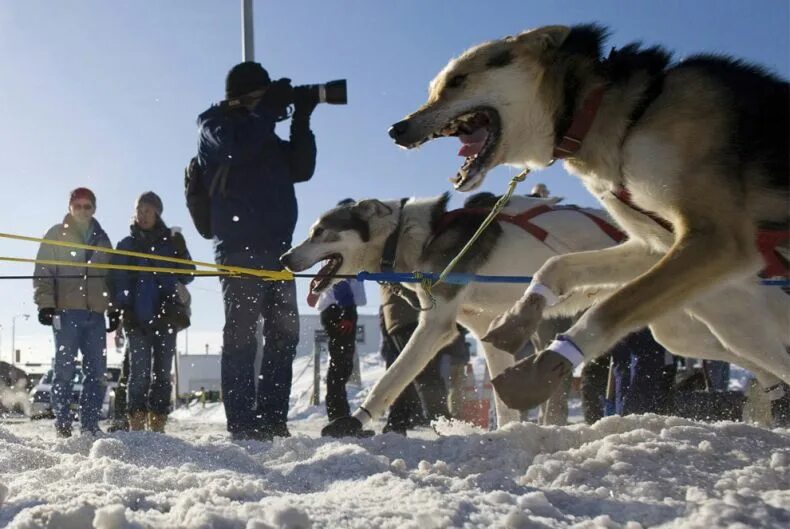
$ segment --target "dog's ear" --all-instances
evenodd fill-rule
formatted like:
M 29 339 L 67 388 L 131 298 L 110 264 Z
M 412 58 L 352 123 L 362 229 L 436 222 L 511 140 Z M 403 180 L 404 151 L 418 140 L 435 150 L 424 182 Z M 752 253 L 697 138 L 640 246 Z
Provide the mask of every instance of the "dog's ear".
M 387 216 L 393 212 L 392 208 L 380 201 L 375 199 L 366 199 L 357 203 L 352 207 L 352 211 L 358 216 L 364 220 L 369 220 L 374 218 Z
M 522 45 L 537 52 L 559 48 L 563 43 L 571 31 L 571 27 L 557 25 L 542 27 L 524 32 L 516 36 L 514 39 L 517 44 Z

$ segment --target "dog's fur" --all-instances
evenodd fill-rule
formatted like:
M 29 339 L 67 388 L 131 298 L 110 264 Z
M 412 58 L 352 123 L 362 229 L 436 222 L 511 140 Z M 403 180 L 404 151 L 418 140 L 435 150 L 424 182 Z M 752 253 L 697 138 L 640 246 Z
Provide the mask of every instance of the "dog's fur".
M 302 271 L 325 259 L 340 259 L 341 265 L 331 272 L 339 275 L 356 274 L 362 271 L 379 271 L 386 241 L 394 231 L 400 230 L 395 256 L 395 269 L 399 271 L 439 272 L 458 252 L 483 220 L 480 215 L 462 216 L 449 223 L 439 222 L 445 212 L 447 196 L 433 199 L 411 199 L 401 208 L 401 201 L 364 200 L 353 206 L 337 207 L 324 214 L 311 228 L 309 237 L 282 257 L 283 264 L 292 271 Z M 455 321 L 459 322 L 478 336 L 483 335 L 493 319 L 511 305 L 520 296 L 520 289 L 508 284 L 474 283 L 467 285 L 440 285 L 432 290 L 438 299 L 435 308 L 421 312 L 419 325 L 398 359 L 371 391 L 363 406 L 374 417 L 380 415 L 427 364 L 440 348 L 454 336 Z M 543 243 L 522 229 L 506 222 L 493 222 L 455 271 L 493 275 L 531 275 L 547 260 L 563 252 L 602 249 L 613 245 L 614 241 L 584 214 L 574 210 L 558 209 L 534 218 L 533 222 L 550 234 Z M 731 360 L 733 356 L 715 345 L 717 341 L 706 329 L 680 312 L 665 319 L 665 325 L 677 329 L 673 352 L 690 356 Z M 598 287 L 593 291 L 578 291 L 550 309 L 547 316 L 573 314 L 612 291 Z M 490 374 L 495 376 L 514 363 L 513 356 L 483 343 Z M 519 197 L 513 199 L 503 212 L 513 214 L 543 204 L 553 204 L 557 200 Z M 518 418 L 518 413 L 507 408 L 497 395 L 495 399 L 499 426 Z M 415 283 L 402 285 L 415 291 L 422 306 L 427 308 L 431 303 L 425 292 Z M 327 288 L 338 279 L 333 279 L 320 283 L 320 290 Z M 354 416 L 364 423 L 370 417 L 358 411 Z M 584 210 L 588 213 L 606 216 L 598 210 Z M 474 207 L 486 206 L 485 201 L 477 200 Z
M 615 248 L 562 256 L 548 261 L 535 278 L 560 296 L 589 285 L 621 285 L 613 295 L 587 312 L 566 334 L 589 360 L 599 356 L 628 333 L 653 322 L 656 338 L 675 351 L 670 342 L 680 336 L 665 327 L 664 318 L 683 308 L 711 330 L 725 350 L 737 354 L 740 364 L 756 365 L 790 383 L 790 298 L 777 289 L 758 285 L 757 275 L 765 265 L 755 243 L 760 226 L 790 228 L 789 142 L 790 90 L 787 83 L 759 68 L 733 59 L 708 55 L 695 56 L 673 65 L 664 49 L 631 44 L 605 57 L 600 54 L 607 31 L 595 24 L 572 27 L 550 26 L 473 47 L 451 62 L 432 81 L 427 103 L 392 128 L 391 135 L 403 147 L 413 147 L 439 136 L 459 134 L 459 117 L 486 112 L 489 141 L 476 160 L 460 172 L 456 186 L 463 191 L 478 187 L 489 169 L 501 163 L 537 169 L 552 163 L 553 149 L 588 95 L 599 85 L 607 85 L 598 112 L 578 152 L 564 161 L 566 169 L 577 175 L 629 235 L 629 241 Z M 630 191 L 633 203 L 651 216 L 623 203 L 612 194 L 623 186 Z M 653 217 L 665 218 L 673 230 L 664 229 Z M 471 126 L 460 127 L 460 132 L 469 134 Z

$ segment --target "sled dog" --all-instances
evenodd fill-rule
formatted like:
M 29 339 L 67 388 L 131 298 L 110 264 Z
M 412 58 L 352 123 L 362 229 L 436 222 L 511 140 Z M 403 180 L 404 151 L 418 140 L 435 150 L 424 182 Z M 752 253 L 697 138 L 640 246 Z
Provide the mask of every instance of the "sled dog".
M 311 294 L 316 295 L 337 281 L 334 276 L 361 272 L 400 271 L 440 272 L 468 240 L 490 210 L 492 203 L 471 204 L 459 210 L 446 212 L 448 196 L 438 198 L 383 201 L 363 200 L 352 206 L 337 207 L 324 214 L 312 225 L 308 238 L 281 257 L 282 264 L 294 272 L 305 270 L 322 261 L 327 261 L 311 284 Z M 546 260 L 566 252 L 602 249 L 613 246 L 623 235 L 611 225 L 603 211 L 556 205 L 557 199 L 518 197 L 513 199 L 457 266 L 456 272 L 489 275 L 532 275 Z M 351 417 L 335 420 L 323 431 L 326 436 L 358 435 L 368 421 L 381 415 L 442 347 L 453 338 L 457 321 L 479 336 L 483 335 L 493 320 L 519 298 L 521 291 L 512 284 L 488 283 L 451 284 L 440 283 L 431 290 L 436 299 L 436 307 L 421 312 L 418 326 L 399 358 L 376 384 L 361 407 Z M 579 290 L 545 311 L 547 316 L 574 314 L 609 292 L 605 287 L 590 291 Z M 694 349 L 704 349 L 716 339 L 681 312 L 666 320 L 672 327 L 687 327 L 682 339 L 690 343 L 707 342 Z M 490 375 L 496 376 L 515 364 L 513 356 L 485 342 L 483 346 Z M 498 425 L 518 419 L 518 414 L 495 395 Z M 414 292 L 423 308 L 431 306 L 431 299 L 417 283 L 403 283 L 404 287 Z
M 692 315 L 691 325 L 707 327 L 727 352 L 736 356 L 740 365 L 754 365 L 775 376 L 761 382 L 775 400 L 781 398 L 785 382 L 790 384 L 790 297 L 777 288 L 759 285 L 758 276 L 788 276 L 786 248 L 790 234 L 789 121 L 790 90 L 788 83 L 757 66 L 726 57 L 699 54 L 675 63 L 664 49 L 633 44 L 602 54 L 607 29 L 596 25 L 573 26 L 549 26 L 475 46 L 449 62 L 431 82 L 427 103 L 390 128 L 390 135 L 401 147 L 412 148 L 439 137 L 458 136 L 464 161 L 455 178 L 455 187 L 465 192 L 479 186 L 491 168 L 503 164 L 536 170 L 562 159 L 567 170 L 577 176 L 629 236 L 626 244 L 549 258 L 519 301 L 494 322 L 484 338 L 501 351 L 518 351 L 550 307 L 579 288 L 603 285 L 617 290 L 584 314 L 570 329 L 539 354 L 525 360 L 492 381 L 500 397 L 512 407 L 529 408 L 545 400 L 558 378 L 581 362 L 599 357 L 627 333 L 652 323 L 656 339 L 675 352 L 672 341 L 684 335 L 667 327 L 665 319 L 680 309 Z

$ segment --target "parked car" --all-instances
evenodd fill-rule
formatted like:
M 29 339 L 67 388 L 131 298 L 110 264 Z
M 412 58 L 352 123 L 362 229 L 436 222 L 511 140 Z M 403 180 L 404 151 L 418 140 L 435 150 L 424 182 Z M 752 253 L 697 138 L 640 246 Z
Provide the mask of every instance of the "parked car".
M 53 372 L 51 368 L 38 382 L 29 393 L 31 419 L 53 418 L 54 416 L 51 405 L 51 397 Z M 111 410 L 110 402 L 114 396 L 121 370 L 119 367 L 108 367 L 105 374 L 106 380 L 106 389 L 100 414 L 102 418 L 107 418 Z M 73 381 L 71 407 L 76 418 L 79 410 L 79 400 L 81 395 L 83 375 L 79 368 L 75 373 Z

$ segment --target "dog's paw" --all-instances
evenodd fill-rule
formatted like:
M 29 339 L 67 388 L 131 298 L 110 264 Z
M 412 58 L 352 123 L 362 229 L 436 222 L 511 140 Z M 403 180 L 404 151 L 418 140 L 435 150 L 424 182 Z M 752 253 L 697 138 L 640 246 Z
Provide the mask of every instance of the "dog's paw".
M 332 421 L 321 430 L 322 437 L 333 437 L 337 438 L 344 437 L 371 437 L 376 433 L 371 430 L 364 430 L 360 421 L 354 417 L 348 416 L 338 418 Z
M 546 304 L 545 297 L 538 295 L 529 295 L 526 299 L 520 300 L 510 309 L 492 322 L 485 336 L 481 340 L 511 354 L 515 354 L 524 348 L 542 320 L 543 310 Z
M 513 366 L 505 370 L 499 375 L 492 379 L 492 384 L 497 394 L 509 408 L 520 410 L 528 410 L 544 402 L 555 392 L 562 381 L 573 369 L 571 363 L 563 356 L 551 350 L 546 350 L 536 355 L 532 355 L 518 362 Z

